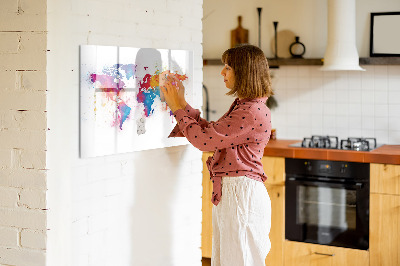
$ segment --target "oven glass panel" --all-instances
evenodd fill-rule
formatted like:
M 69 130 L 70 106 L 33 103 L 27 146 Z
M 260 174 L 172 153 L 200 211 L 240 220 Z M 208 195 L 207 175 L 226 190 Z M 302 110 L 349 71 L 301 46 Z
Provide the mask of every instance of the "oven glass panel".
M 317 226 L 321 228 L 335 228 L 340 230 L 338 231 L 344 231 L 350 229 L 356 229 L 356 191 L 342 188 L 317 187 L 311 186 L 297 186 L 297 201 L 298 205 L 297 210 L 298 211 L 297 220 L 297 224 L 305 224 L 309 226 Z

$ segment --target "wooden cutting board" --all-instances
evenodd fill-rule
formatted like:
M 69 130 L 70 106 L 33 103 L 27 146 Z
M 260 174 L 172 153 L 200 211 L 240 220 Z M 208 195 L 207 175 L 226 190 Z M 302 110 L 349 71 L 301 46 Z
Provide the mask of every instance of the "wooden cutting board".
M 231 48 L 235 47 L 239 44 L 241 44 L 248 43 L 249 37 L 249 31 L 241 26 L 242 18 L 241 16 L 238 16 L 238 27 L 236 28 L 237 29 L 231 30 Z

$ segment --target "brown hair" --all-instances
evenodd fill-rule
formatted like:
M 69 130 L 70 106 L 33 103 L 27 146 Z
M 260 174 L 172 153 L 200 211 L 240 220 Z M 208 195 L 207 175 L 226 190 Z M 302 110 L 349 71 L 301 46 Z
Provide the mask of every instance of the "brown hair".
M 269 70 L 268 62 L 262 50 L 255 46 L 251 45 L 240 45 L 240 46 L 226 50 L 222 56 L 222 62 L 233 69 L 235 77 L 235 81 L 234 88 L 229 91 L 226 95 L 233 95 L 242 98 L 250 98 L 252 99 L 262 97 L 268 97 L 273 95 Z

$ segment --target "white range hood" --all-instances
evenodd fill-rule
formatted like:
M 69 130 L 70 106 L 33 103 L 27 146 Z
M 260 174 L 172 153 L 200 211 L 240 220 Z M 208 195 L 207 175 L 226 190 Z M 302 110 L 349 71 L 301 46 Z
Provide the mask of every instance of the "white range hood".
M 356 46 L 356 21 L 355 17 L 356 13 L 355 6 L 356 8 L 355 0 L 328 0 L 328 41 L 323 64 L 320 70 L 327 71 L 354 70 L 361 71 L 366 71 L 359 66 L 359 57 Z

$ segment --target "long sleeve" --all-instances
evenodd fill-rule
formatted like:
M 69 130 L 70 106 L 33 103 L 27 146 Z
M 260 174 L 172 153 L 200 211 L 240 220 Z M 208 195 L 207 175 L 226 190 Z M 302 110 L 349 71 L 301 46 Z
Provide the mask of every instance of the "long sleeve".
M 182 109 L 175 111 L 174 115 L 178 123 L 180 131 L 189 141 L 194 146 L 202 151 L 207 151 L 232 147 L 256 140 L 251 132 L 254 131 L 255 123 L 257 122 L 254 116 L 248 108 L 238 108 L 233 110 L 230 114 L 223 117 L 217 122 L 212 122 L 205 125 L 190 116 Z
M 200 117 L 200 111 L 197 109 L 195 109 L 188 104 L 187 104 L 184 109 L 184 110 L 187 114 L 189 116 L 199 123 L 199 125 L 201 125 L 203 127 L 207 126 L 209 123 L 208 121 Z M 180 130 L 178 123 L 171 132 L 169 136 L 167 137 L 185 137 Z

